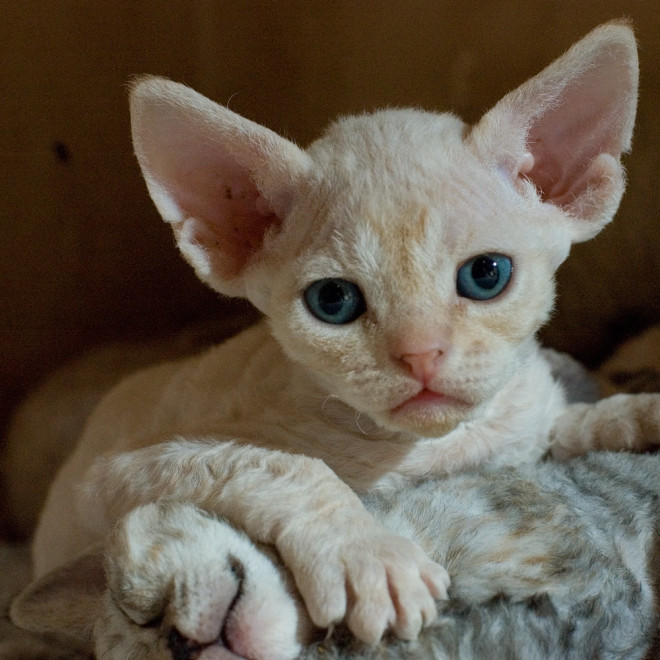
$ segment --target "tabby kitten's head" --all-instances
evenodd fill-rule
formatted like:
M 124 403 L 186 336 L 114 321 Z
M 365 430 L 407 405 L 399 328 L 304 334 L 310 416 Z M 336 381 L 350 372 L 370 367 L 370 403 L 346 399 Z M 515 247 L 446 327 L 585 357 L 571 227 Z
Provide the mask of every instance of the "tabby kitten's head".
M 292 360 L 303 366 L 331 393 L 389 429 L 434 436 L 448 432 L 460 421 L 472 418 L 501 390 L 534 350 L 533 336 L 552 310 L 554 272 L 567 255 L 571 243 L 592 237 L 613 217 L 625 186 L 620 157 L 630 146 L 637 94 L 637 61 L 633 31 L 621 22 L 598 27 L 548 68 L 505 97 L 472 128 L 451 115 L 408 110 L 392 110 L 340 120 L 306 150 L 181 85 L 159 78 L 144 78 L 134 86 L 131 98 L 134 144 L 149 190 L 164 219 L 173 225 L 179 247 L 201 279 L 221 293 L 246 297 L 268 316 L 274 335 Z

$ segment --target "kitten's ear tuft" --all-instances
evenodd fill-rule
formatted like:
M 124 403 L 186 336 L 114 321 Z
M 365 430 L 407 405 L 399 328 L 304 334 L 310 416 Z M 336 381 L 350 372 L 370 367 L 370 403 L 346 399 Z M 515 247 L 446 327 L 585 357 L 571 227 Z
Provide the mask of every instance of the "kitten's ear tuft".
M 269 232 L 277 231 L 290 208 L 296 185 L 307 166 L 306 154 L 294 144 L 266 128 L 236 114 L 183 85 L 161 78 L 144 76 L 132 86 L 130 105 L 134 148 L 151 196 L 164 220 L 172 224 L 179 247 L 200 278 L 218 291 L 230 295 L 244 295 L 242 275 L 259 253 Z
M 515 180 L 520 176 L 534 183 L 542 201 L 562 207 L 573 219 L 572 241 L 589 239 L 613 218 L 625 188 L 625 174 L 620 161 L 622 154 L 630 149 L 637 102 L 638 78 L 637 50 L 633 31 L 626 21 L 614 21 L 596 28 L 543 71 L 503 98 L 472 130 L 469 140 L 482 157 L 493 159 Z

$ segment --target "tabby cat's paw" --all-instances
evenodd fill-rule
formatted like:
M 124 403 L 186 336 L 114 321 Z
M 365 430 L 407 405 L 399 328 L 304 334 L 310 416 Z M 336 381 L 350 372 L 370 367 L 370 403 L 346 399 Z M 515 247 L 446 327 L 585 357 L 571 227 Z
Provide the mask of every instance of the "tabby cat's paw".
M 363 521 L 359 525 L 342 527 L 341 533 L 334 529 L 326 534 L 319 530 L 308 530 L 308 535 L 301 539 L 299 531 L 279 537 L 277 545 L 286 565 L 292 572 L 313 622 L 324 629 L 344 619 L 353 634 L 361 640 L 371 644 L 379 641 L 388 629 L 402 639 L 415 639 L 423 626 L 432 622 L 437 614 L 435 600 L 446 598 L 450 580 L 445 569 L 429 559 L 417 544 L 405 538 L 392 534 L 372 521 Z
M 130 657 L 172 660 L 249 658 L 253 660 L 290 660 L 298 655 L 310 629 L 307 619 L 286 584 L 286 578 L 274 565 L 270 558 L 243 535 L 228 525 L 188 505 L 151 505 L 136 509 L 120 522 L 107 545 L 108 596 L 106 600 L 105 616 L 100 618 L 95 631 L 97 657 L 121 660 Z

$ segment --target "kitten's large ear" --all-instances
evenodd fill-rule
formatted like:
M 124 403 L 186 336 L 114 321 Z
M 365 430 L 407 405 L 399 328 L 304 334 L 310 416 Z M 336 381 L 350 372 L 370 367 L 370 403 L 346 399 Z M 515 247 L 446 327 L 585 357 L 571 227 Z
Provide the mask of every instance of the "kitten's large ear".
M 625 174 L 619 158 L 630 149 L 637 102 L 638 64 L 634 32 L 626 22 L 616 21 L 599 26 L 543 71 L 503 98 L 473 129 L 468 139 L 483 157 L 492 159 L 516 181 L 520 177 L 533 183 L 543 201 L 562 207 L 572 218 L 572 240 L 577 242 L 590 238 L 612 219 L 620 201 L 625 185 Z
M 185 86 L 162 78 L 146 77 L 137 81 L 131 92 L 131 114 L 134 148 L 152 198 L 164 219 L 173 225 L 178 245 L 201 279 L 217 290 L 228 295 L 244 295 L 242 274 L 258 255 L 269 232 L 277 231 L 290 207 L 295 186 L 307 167 L 307 155 L 294 144 L 271 131 L 226 109 Z
M 94 623 L 100 612 L 101 600 L 105 587 L 104 555 L 100 546 L 96 546 L 63 566 L 43 576 L 31 584 L 13 601 L 10 611 L 10 616 L 13 623 L 23 629 L 51 639 L 72 648 L 89 652 L 92 645 L 92 632 Z

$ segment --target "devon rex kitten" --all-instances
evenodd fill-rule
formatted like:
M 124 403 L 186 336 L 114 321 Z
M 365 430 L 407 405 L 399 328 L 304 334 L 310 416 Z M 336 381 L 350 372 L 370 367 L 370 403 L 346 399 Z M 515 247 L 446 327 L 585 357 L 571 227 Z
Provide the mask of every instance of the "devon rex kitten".
M 132 89 L 131 106 L 135 149 L 150 192 L 164 219 L 172 225 L 178 245 L 201 279 L 223 294 L 246 297 L 266 315 L 266 321 L 200 356 L 141 372 L 112 391 L 91 416 L 78 446 L 51 488 L 34 543 L 35 572 L 39 577 L 105 537 L 115 522 L 138 506 L 159 501 L 186 502 L 224 517 L 254 540 L 274 547 L 292 575 L 314 625 L 324 628 L 343 620 L 359 639 L 375 643 L 387 629 L 407 640 L 436 618 L 435 600 L 445 598 L 449 575 L 414 542 L 389 531 L 368 512 L 357 495 L 397 488 L 421 477 L 450 473 L 485 464 L 496 467 L 536 461 L 549 450 L 562 456 L 598 447 L 644 446 L 650 435 L 634 433 L 636 422 L 659 426 L 659 399 L 644 395 L 605 400 L 583 424 L 584 410 L 566 407 L 565 397 L 534 337 L 553 307 L 553 273 L 568 254 L 570 243 L 592 237 L 612 218 L 625 187 L 620 155 L 629 148 L 635 113 L 638 69 L 633 31 L 624 23 L 610 23 L 593 31 L 548 68 L 505 97 L 472 128 L 451 115 L 398 109 L 340 120 L 306 151 L 183 86 L 160 78 L 143 78 Z M 165 605 L 160 595 L 132 586 L 123 611 L 140 624 L 157 617 Z M 597 422 L 625 417 L 630 434 Z M 202 641 L 204 622 L 186 632 L 193 640 Z

